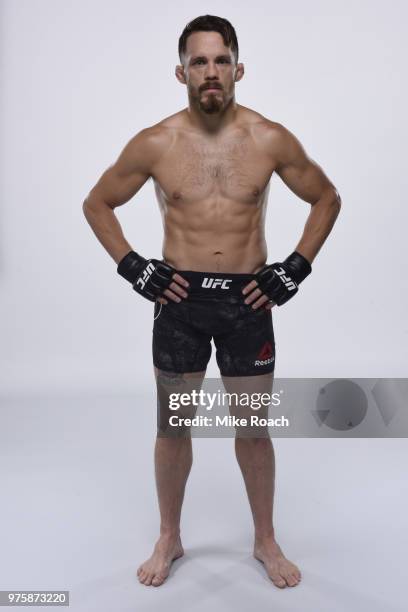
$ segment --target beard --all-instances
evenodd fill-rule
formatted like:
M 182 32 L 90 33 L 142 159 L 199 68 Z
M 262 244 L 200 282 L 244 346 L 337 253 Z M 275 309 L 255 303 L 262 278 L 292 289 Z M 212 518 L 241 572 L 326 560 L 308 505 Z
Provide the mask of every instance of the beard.
M 198 103 L 200 110 L 207 114 L 214 114 L 220 112 L 223 107 L 223 101 L 222 90 L 218 90 L 215 92 L 207 92 L 205 91 L 200 93 L 198 99 Z

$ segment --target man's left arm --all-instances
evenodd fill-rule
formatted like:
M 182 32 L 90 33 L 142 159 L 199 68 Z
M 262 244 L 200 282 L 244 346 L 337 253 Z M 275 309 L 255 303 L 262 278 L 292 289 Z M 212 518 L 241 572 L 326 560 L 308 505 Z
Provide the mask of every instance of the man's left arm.
M 295 249 L 311 263 L 314 259 L 331 231 L 341 208 L 341 199 L 339 193 L 318 164 L 310 158 L 297 138 L 288 130 L 282 126 L 278 126 L 273 145 L 275 149 L 276 172 L 293 193 L 311 205 L 311 210 L 307 219 L 302 236 Z
M 340 195 L 318 164 L 310 158 L 297 138 L 288 130 L 278 123 L 265 135 L 268 139 L 267 147 L 274 161 L 276 172 L 293 193 L 311 205 L 311 210 L 307 219 L 302 236 L 293 253 L 283 261 L 264 267 L 256 276 L 256 280 L 251 281 L 243 290 L 246 304 L 251 304 L 254 309 L 261 307 L 269 309 L 275 304 L 282 305 L 297 292 L 298 286 L 311 271 L 311 264 L 331 231 L 341 207 Z

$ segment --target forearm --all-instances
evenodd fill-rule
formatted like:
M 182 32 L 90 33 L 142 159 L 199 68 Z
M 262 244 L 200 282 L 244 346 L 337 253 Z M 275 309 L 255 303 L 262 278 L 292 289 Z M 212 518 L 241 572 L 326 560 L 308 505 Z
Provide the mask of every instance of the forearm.
M 340 197 L 335 190 L 326 194 L 313 204 L 309 215 L 300 241 L 295 250 L 305 257 L 311 264 L 331 231 L 338 215 L 340 211 L 341 203 Z
M 124 236 L 119 222 L 112 208 L 105 203 L 93 201 L 88 199 L 83 203 L 83 211 L 86 218 L 94 233 L 99 241 L 117 264 L 132 249 L 131 245 L 127 242 Z

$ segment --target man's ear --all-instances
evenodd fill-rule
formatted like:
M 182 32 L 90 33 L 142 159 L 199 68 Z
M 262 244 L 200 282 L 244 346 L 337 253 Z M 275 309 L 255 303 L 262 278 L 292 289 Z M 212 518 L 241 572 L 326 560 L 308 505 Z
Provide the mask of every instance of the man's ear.
M 244 64 L 242 63 L 238 63 L 236 67 L 235 78 L 235 82 L 236 82 L 242 79 L 243 76 L 245 71 Z
M 175 74 L 178 81 L 184 84 L 186 84 L 185 74 L 184 73 L 184 69 L 183 65 L 177 65 L 175 69 Z

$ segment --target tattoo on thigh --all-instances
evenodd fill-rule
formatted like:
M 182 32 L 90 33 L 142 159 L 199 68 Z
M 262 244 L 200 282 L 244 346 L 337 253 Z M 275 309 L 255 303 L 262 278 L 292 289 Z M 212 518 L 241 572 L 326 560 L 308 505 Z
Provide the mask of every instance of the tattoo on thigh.
M 157 381 L 164 385 L 178 385 L 186 382 L 184 378 L 182 373 L 170 372 L 159 371 L 157 375 Z

